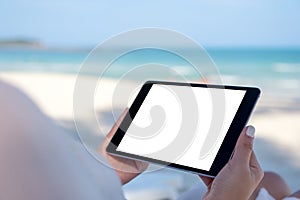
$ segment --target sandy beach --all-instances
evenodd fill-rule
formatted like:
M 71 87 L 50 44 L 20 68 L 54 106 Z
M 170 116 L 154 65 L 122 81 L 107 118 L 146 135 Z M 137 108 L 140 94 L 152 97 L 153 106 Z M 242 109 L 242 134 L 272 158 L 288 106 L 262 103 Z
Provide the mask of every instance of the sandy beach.
M 256 108 L 249 123 L 254 125 L 257 130 L 256 135 L 255 148 L 258 158 L 261 163 L 264 170 L 269 170 L 274 171 L 280 174 L 284 177 L 291 188 L 295 190 L 300 188 L 300 144 L 300 103 L 292 99 L 281 99 L 265 96 L 263 96 Z M 76 76 L 71 74 L 64 74 L 12 72 L 1 72 L 0 79 L 9 83 L 19 88 L 34 100 L 45 114 L 56 120 L 66 128 L 75 130 L 72 125 L 73 119 L 73 93 Z M 114 79 L 106 79 L 101 82 L 102 91 L 95 94 L 95 108 L 98 114 L 99 120 L 103 121 L 103 132 L 106 132 L 112 125 L 114 121 L 111 114 L 107 114 L 112 109 L 111 100 L 113 94 L 113 90 L 117 83 Z M 96 127 L 91 127 L 90 133 L 97 136 Z M 118 113 L 127 105 L 120 105 Z M 86 79 L 94 79 L 87 76 Z

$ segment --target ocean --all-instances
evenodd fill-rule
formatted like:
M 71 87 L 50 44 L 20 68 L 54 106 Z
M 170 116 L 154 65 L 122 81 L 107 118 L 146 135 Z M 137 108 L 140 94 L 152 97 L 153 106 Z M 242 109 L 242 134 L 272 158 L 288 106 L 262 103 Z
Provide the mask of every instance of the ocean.
M 206 50 L 214 62 L 224 84 L 237 85 L 248 85 L 260 87 L 264 93 L 272 95 L 278 95 L 300 99 L 300 49 L 276 48 L 211 48 Z M 86 58 L 89 54 L 89 50 L 53 50 L 15 49 L 0 49 L 0 71 L 46 72 L 53 73 L 66 73 L 77 74 Z M 121 56 L 114 61 L 109 69 L 102 76 L 119 79 L 125 73 L 137 66 L 149 63 L 156 63 L 166 65 L 179 74 L 184 76 L 192 81 L 199 80 L 199 75 L 192 69 L 190 64 L 185 60 L 171 53 L 161 50 L 146 49 L 133 52 Z M 139 74 L 135 74 L 135 77 L 157 77 L 160 79 L 169 79 L 168 77 L 159 72 L 149 71 L 147 73 Z M 94 70 L 84 72 L 91 75 L 100 76 L 95 71 L 101 66 L 102 60 L 94 60 Z M 192 54 L 194 50 L 186 50 Z M 209 77 L 204 77 L 211 81 Z

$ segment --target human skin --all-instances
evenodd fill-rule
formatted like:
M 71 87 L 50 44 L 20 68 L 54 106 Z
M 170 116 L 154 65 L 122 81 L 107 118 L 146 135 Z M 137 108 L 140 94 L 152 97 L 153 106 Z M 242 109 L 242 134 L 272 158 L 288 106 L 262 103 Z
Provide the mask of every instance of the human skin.
M 221 199 L 234 199 L 245 200 L 249 199 L 249 198 L 263 178 L 264 174 L 259 164 L 253 151 L 254 131 L 256 130 L 251 126 L 244 129 L 241 134 L 237 142 L 234 154 L 232 158 L 214 179 L 202 176 L 199 176 L 207 186 L 208 190 L 203 199 L 208 200 L 212 199 L 216 200 Z
M 128 108 L 126 108 L 121 115 L 118 120 L 108 134 L 100 146 L 98 150 L 99 153 L 104 156 L 115 170 L 119 177 L 122 184 L 125 184 L 130 181 L 144 171 L 145 171 L 148 166 L 148 163 L 120 157 L 114 156 L 106 152 L 106 148 L 108 145 L 113 136 L 117 130 L 120 123 L 121 123 L 125 116 L 128 111 Z

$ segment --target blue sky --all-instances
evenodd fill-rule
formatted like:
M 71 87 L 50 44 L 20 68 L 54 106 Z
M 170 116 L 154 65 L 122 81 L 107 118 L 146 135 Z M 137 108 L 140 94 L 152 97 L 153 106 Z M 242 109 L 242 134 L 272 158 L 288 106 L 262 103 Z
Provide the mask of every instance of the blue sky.
M 159 27 L 177 30 L 193 38 L 205 46 L 289 46 L 300 47 L 300 0 L 294 0 L 221 0 L 209 0 L 205 1 L 197 0 L 193 1 L 159 0 L 144 1 L 138 0 L 130 0 L 126 1 L 118 0 L 103 1 L 98 0 L 3 0 L 0 4 L 0 39 L 15 38 L 20 37 L 37 39 L 52 47 L 59 46 L 94 46 L 107 38 L 120 32 L 140 27 Z

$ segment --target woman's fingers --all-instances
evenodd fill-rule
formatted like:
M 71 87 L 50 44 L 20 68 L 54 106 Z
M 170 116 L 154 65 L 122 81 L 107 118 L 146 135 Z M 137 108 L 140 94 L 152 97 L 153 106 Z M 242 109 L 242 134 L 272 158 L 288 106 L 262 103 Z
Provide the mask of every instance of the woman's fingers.
M 207 187 L 211 187 L 210 186 L 213 181 L 213 178 L 208 177 L 200 175 L 199 176 L 204 183 Z
M 234 165 L 237 166 L 244 166 L 250 169 L 250 176 L 256 180 L 256 181 L 260 181 L 263 177 L 263 171 L 260 166 L 255 154 L 253 150 L 253 145 L 254 139 L 255 129 L 253 126 L 249 126 L 244 129 L 239 138 L 236 147 L 234 155 L 232 159 L 236 164 Z
M 121 122 L 122 122 L 128 111 L 128 108 L 126 108 L 122 113 L 117 121 L 109 132 L 106 137 L 107 139 L 111 139 L 117 130 Z
M 264 174 L 264 173 L 258 161 L 254 152 L 253 151 L 251 156 L 249 165 L 252 176 L 256 179 L 260 181 L 263 178 Z
M 255 129 L 253 126 L 249 126 L 245 128 L 244 128 L 237 142 L 234 154 L 232 160 L 234 162 L 245 165 L 246 164 L 248 165 L 250 161 L 251 156 L 253 151 L 253 143 L 254 139 Z
M 109 143 L 112 138 L 117 130 L 119 126 L 119 125 L 122 121 L 126 115 L 127 111 L 128 113 L 128 108 L 126 108 L 122 113 L 117 121 L 109 132 L 104 139 L 101 144 L 98 150 L 100 151 L 98 152 L 106 152 L 106 150 L 105 150 Z

